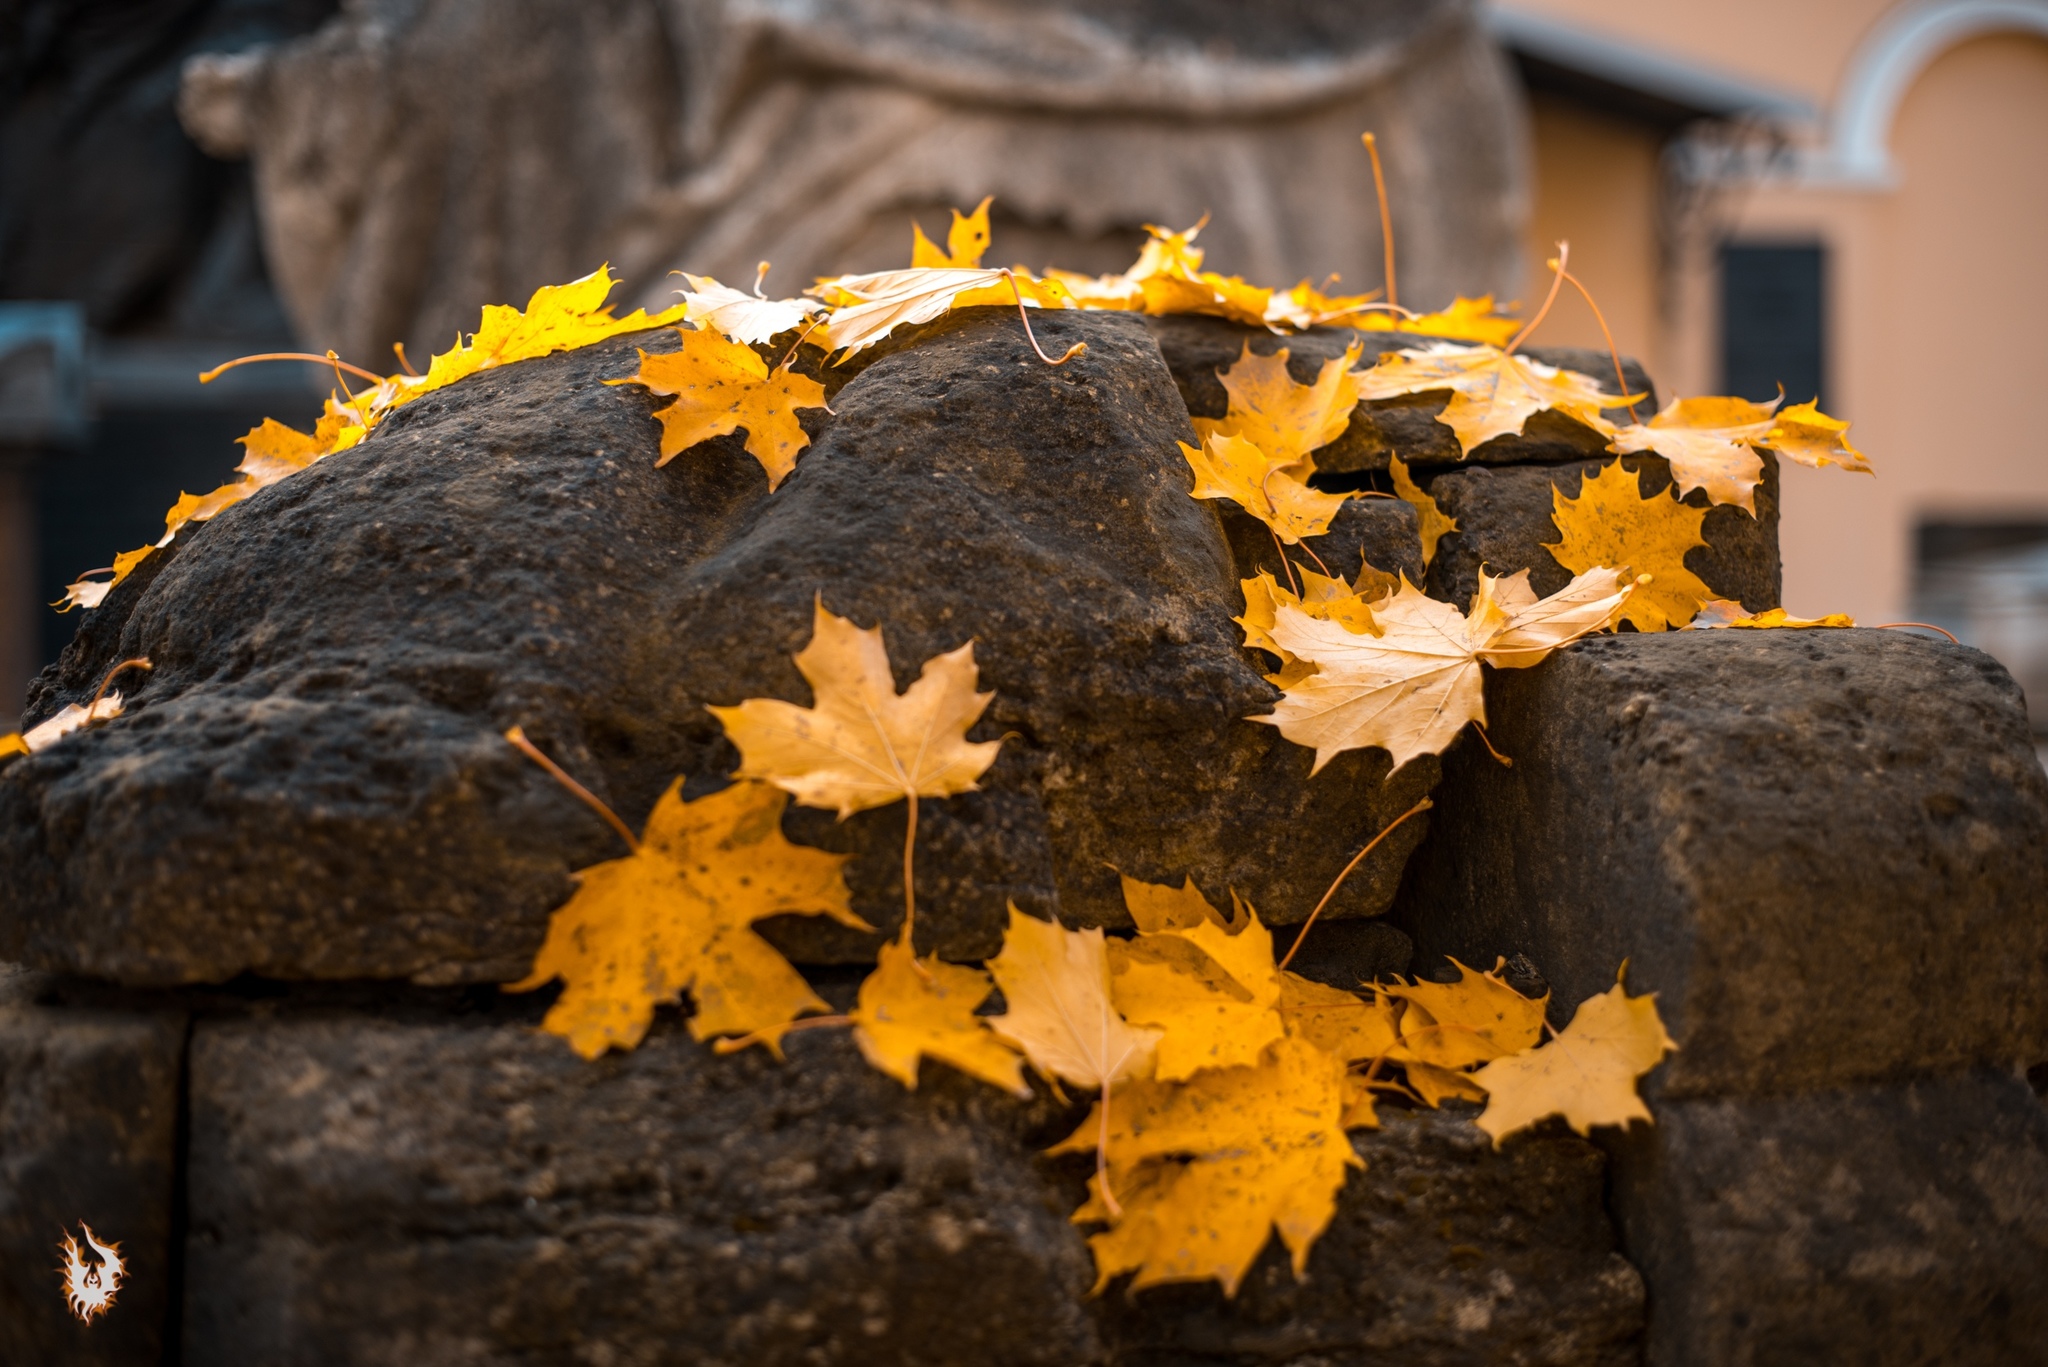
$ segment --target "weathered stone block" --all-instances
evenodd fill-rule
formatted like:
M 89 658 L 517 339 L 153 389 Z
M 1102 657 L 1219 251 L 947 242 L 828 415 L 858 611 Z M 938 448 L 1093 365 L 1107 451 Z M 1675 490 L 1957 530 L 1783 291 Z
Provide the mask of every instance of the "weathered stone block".
M 1561 414 L 1545 410 L 1529 418 L 1522 435 L 1497 438 L 1464 455 L 1451 428 L 1437 421 L 1448 394 L 1425 393 L 1358 405 L 1343 436 L 1314 454 L 1318 471 L 1339 474 L 1388 470 L 1391 454 L 1412 466 L 1488 465 L 1581 460 L 1604 452 L 1607 438 Z M 1331 327 L 1283 337 L 1259 328 L 1198 315 L 1146 317 L 1191 416 L 1219 418 L 1226 414 L 1228 396 L 1216 373 L 1238 361 L 1247 341 L 1256 355 L 1270 355 L 1282 347 L 1289 351 L 1289 372 L 1298 383 L 1311 383 L 1325 361 L 1341 357 L 1352 342 L 1361 344 L 1360 366 L 1370 366 L 1381 353 L 1429 344 L 1437 339 L 1406 333 L 1367 332 Z M 1613 363 L 1606 353 L 1578 348 L 1523 347 L 1530 358 L 1590 375 L 1612 391 Z M 1645 419 L 1656 407 L 1655 388 L 1638 362 L 1624 358 L 1623 371 L 1633 392 L 1651 396 L 1636 408 Z M 1626 408 L 1606 411 L 1612 422 L 1629 421 Z
M 267 1362 L 322 1364 L 578 1362 L 772 1364 L 1078 1364 L 1096 1359 L 1099 1347 L 1085 1308 L 1090 1263 L 1065 1193 L 1048 1186 L 1033 1155 L 1073 1120 L 1048 1104 L 1024 1106 L 983 1085 L 934 1068 L 916 1095 L 861 1063 L 845 1037 L 793 1036 L 786 1066 L 758 1051 L 722 1058 L 674 1028 L 658 1029 L 636 1053 L 588 1063 L 526 1026 L 330 1018 L 201 1024 L 194 1033 L 184 1360 L 191 1367 Z
M 1335 1220 L 1297 1284 L 1276 1242 L 1232 1301 L 1203 1286 L 1087 1298 L 1093 1265 L 1070 1213 L 1081 1202 L 1089 1160 L 1039 1156 L 1086 1114 L 1083 1104 L 1019 1103 L 941 1067 L 926 1067 L 916 1094 L 868 1068 L 842 1033 L 792 1035 L 786 1065 L 758 1051 L 721 1057 L 664 1021 L 637 1052 L 585 1064 L 556 1040 L 501 1018 L 365 1018 L 324 1014 L 201 1023 L 193 1040 L 184 1356 L 186 1364 L 595 1361 L 749 1364 L 1114 1364 L 1367 1361 L 1586 1364 L 1632 1361 L 1643 1299 L 1601 1203 L 1604 1156 L 1576 1136 L 1550 1134 L 1497 1154 L 1464 1114 L 1387 1112 L 1385 1131 L 1353 1135 L 1369 1167 L 1348 1179 Z
M 1611 635 L 1579 643 L 1532 669 L 1488 672 L 1489 732 L 1514 765 L 1504 769 L 1468 739 L 1447 753 L 1435 827 L 1413 861 L 1398 912 L 1425 968 L 1445 954 L 1489 965 L 1497 954 L 1526 953 L 1555 986 L 1555 1023 L 1610 984 L 1624 959 L 1633 990 L 1651 990 L 1680 1049 L 1649 1080 L 1664 1096 L 1789 1091 L 1979 1064 L 2048 1060 L 2048 789 L 2016 686 L 1990 656 L 1923 637 L 1876 630 L 1719 631 Z
M 1828 1361 L 1874 1367 L 2023 1367 L 2048 1363 L 2048 1113 L 2022 1080 L 1983 1073 L 1777 1098 L 1669 1099 L 1658 1104 L 1655 1127 L 1636 1126 L 1614 1143 L 1614 1202 L 1628 1252 L 1650 1285 L 1649 1367 L 1798 1367 Z
M 706 706 L 756 696 L 810 700 L 790 657 L 811 635 L 814 601 L 885 630 L 903 684 L 925 658 L 972 638 L 991 706 L 974 735 L 1009 738 L 981 793 L 923 805 L 918 863 L 921 941 L 963 959 L 995 952 L 1008 900 L 1077 925 L 1126 923 L 1115 871 L 1243 891 L 1276 924 L 1304 918 L 1353 850 L 1434 782 L 1433 762 L 1386 780 L 1385 756 L 1347 755 L 1311 783 L 1309 753 L 1245 719 L 1277 697 L 1238 642 L 1239 577 L 1213 503 L 1188 498 L 1185 409 L 1139 317 L 1049 310 L 1039 329 L 1049 347 L 1085 339 L 1090 350 L 1055 370 L 1033 357 L 1012 309 L 967 309 L 862 355 L 791 478 L 771 498 L 758 465 L 727 437 L 657 468 L 656 398 L 602 381 L 634 373 L 634 345 L 667 348 L 674 333 L 650 333 L 483 373 L 403 407 L 365 441 L 191 529 L 176 555 L 111 595 L 34 697 L 37 716 L 90 694 L 111 660 L 144 654 L 156 662 L 122 719 L 0 768 L 0 952 L 40 966 L 147 985 L 261 976 L 498 982 L 522 975 L 575 868 L 618 854 L 617 836 L 500 739 L 517 723 L 633 823 L 676 774 L 708 791 L 738 760 Z M 900 917 L 900 805 L 836 822 L 828 811 L 791 814 L 791 838 L 847 852 L 855 908 L 885 931 Z M 802 959 L 871 960 L 877 941 L 796 920 L 770 932 Z M 1393 852 L 1354 875 L 1326 916 L 1372 914 L 1390 902 L 1400 869 Z
M 1212 1285 L 1166 1286 L 1127 1295 L 1111 1290 L 1102 1303 L 1104 1330 L 1118 1364 L 1413 1364 L 1417 1367 L 1537 1367 L 1623 1367 L 1640 1361 L 1645 1292 L 1639 1274 L 1615 1249 L 1614 1231 L 1602 1205 L 1604 1166 L 1599 1150 L 1570 1134 L 1545 1133 L 1497 1153 L 1470 1120 L 1473 1109 L 1453 1103 L 1444 1112 L 1383 1111 L 1384 1128 L 1352 1135 L 1366 1168 L 1348 1181 L 1339 1217 L 1312 1254 L 1306 1279 L 1297 1282 L 1278 1243 L 1267 1249 L 1230 1302 Z
M 1553 518 L 1553 489 L 1570 499 L 1579 496 L 1583 480 L 1618 458 L 1637 476 L 1643 496 L 1660 497 L 1673 485 L 1667 460 L 1651 454 L 1558 465 L 1472 466 L 1424 475 L 1423 484 L 1444 513 L 1457 519 L 1459 529 L 1441 539 L 1428 573 L 1429 595 L 1464 606 L 1472 600 L 1480 566 L 1497 575 L 1529 568 L 1532 587 L 1545 596 L 1562 588 L 1572 576 L 1545 548 L 1561 539 Z M 1778 542 L 1779 480 L 1777 457 L 1763 452 L 1764 476 L 1754 493 L 1755 515 L 1733 505 L 1710 505 L 1705 490 L 1694 490 L 1685 500 L 1689 506 L 1707 510 L 1700 532 L 1707 546 L 1687 552 L 1684 565 L 1719 596 L 1738 600 L 1754 612 L 1780 605 L 1782 576 Z
M 0 965 L 0 1362 L 28 1364 L 131 1364 L 161 1359 L 174 1276 L 172 1234 L 178 1099 L 186 1023 L 180 1013 L 57 1008 L 32 1004 L 15 972 Z M 67 1309 L 59 1272 L 63 1235 L 80 1238 L 82 1221 L 104 1242 L 118 1242 L 129 1271 L 111 1309 L 88 1326 Z

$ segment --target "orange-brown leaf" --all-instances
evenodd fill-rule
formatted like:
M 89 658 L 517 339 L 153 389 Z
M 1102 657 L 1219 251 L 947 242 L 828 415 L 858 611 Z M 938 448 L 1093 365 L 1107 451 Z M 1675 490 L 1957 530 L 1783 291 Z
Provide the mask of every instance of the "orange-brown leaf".
M 655 394 L 674 397 L 673 403 L 653 413 L 663 426 L 658 466 L 704 441 L 743 429 L 747 432 L 745 447 L 766 472 L 771 492 L 793 471 L 798 453 L 810 443 L 796 415 L 798 409 L 826 407 L 823 385 L 784 366 L 772 371 L 751 347 L 729 339 L 714 329 L 679 330 L 681 348 L 673 353 L 653 354 L 640 350 L 640 367 L 635 375 L 606 383 L 642 385 Z

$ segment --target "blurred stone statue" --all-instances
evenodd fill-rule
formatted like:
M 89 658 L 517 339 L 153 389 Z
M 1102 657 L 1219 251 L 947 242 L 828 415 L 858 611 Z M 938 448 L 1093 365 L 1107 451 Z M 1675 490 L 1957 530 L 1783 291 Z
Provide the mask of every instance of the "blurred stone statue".
M 1386 156 L 1404 304 L 1437 307 L 1457 292 L 1514 292 L 1527 197 L 1527 154 L 1518 91 L 1467 0 L 347 0 L 336 18 L 303 39 L 187 64 L 180 115 L 208 152 L 252 160 L 268 262 L 304 342 L 376 365 L 396 340 L 420 353 L 444 348 L 485 302 L 522 302 L 535 286 L 579 277 L 609 259 L 630 303 L 671 304 L 677 267 L 747 285 L 759 260 L 773 261 L 769 292 L 791 295 L 822 274 L 907 265 L 911 218 L 996 196 L 994 261 L 1104 272 L 1129 266 L 1148 221 L 1183 227 L 1213 213 L 1202 239 L 1211 266 L 1272 286 L 1339 273 L 1346 291 L 1381 285 L 1379 217 L 1359 132 L 1373 129 Z

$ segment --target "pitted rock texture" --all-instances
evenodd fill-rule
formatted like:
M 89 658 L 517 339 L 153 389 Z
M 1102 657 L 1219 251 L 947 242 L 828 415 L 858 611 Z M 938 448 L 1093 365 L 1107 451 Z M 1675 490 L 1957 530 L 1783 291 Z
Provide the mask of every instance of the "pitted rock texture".
M 947 1070 L 928 1070 L 917 1094 L 864 1065 L 843 1033 L 792 1036 L 785 1065 L 758 1049 L 724 1059 L 665 1025 L 632 1054 L 588 1063 L 530 1027 L 333 1018 L 207 1023 L 195 1032 L 184 1363 L 199 1367 L 264 1361 L 314 1364 L 599 1362 L 817 1366 L 872 1363 L 1072 1366 L 1100 1356 L 1085 1297 L 1092 1269 L 1067 1203 L 1042 1181 L 1034 1151 L 1063 1136 L 1080 1115 L 1043 1102 L 1024 1105 Z
M 187 1020 L 178 1010 L 63 1009 L 38 1003 L 35 978 L 0 964 L 0 1362 L 117 1367 L 163 1359 L 165 1329 L 175 1289 L 173 1235 L 179 1110 Z M 60 1291 L 58 1242 L 65 1233 L 83 1242 L 82 1221 L 103 1241 L 117 1241 L 130 1270 L 110 1312 L 88 1325 L 73 1318 Z
M 1443 536 L 1428 570 L 1428 594 L 1463 606 L 1471 602 L 1481 565 L 1497 576 L 1529 568 L 1531 586 L 1542 596 L 1561 590 L 1573 576 L 1546 548 L 1559 543 L 1554 493 L 1570 498 L 1580 497 L 1583 481 L 1617 460 L 1636 477 L 1637 490 L 1645 498 L 1667 497 L 1673 483 L 1668 461 L 1655 455 L 1612 456 L 1571 464 L 1472 467 L 1423 473 L 1419 480 L 1443 513 L 1456 519 L 1459 529 Z M 1781 604 L 1782 572 L 1779 545 L 1779 470 L 1776 455 L 1762 451 L 1763 477 L 1753 493 L 1754 514 L 1732 504 L 1711 505 L 1705 490 L 1698 488 L 1684 498 L 1688 507 L 1706 510 L 1699 535 L 1706 545 L 1686 552 L 1684 565 L 1719 597 L 1736 600 L 1755 613 Z
M 1631 992 L 1651 992 L 1679 1050 L 1645 1080 L 1646 1094 L 1672 1096 L 1778 1093 L 1976 1066 L 2029 1066 L 2048 1058 L 2048 788 L 2017 687 L 1996 660 L 1969 648 L 1888 630 L 1724 630 L 1614 635 L 1578 642 L 1531 669 L 1490 671 L 1485 687 L 1492 742 L 1515 763 L 1505 769 L 1467 738 L 1447 750 L 1436 826 L 1411 865 L 1396 916 L 1415 938 L 1418 964 L 1526 953 L 1553 985 L 1553 1023 L 1561 1028 L 1581 1000 L 1610 988 L 1624 960 Z
M 1978 1072 L 1782 1097 L 1689 1099 L 1657 1105 L 1657 1122 L 1612 1137 L 1614 1203 L 1630 1253 L 1653 1288 L 1647 1357 L 1651 1367 L 1853 1362 L 1871 1367 L 2037 1367 L 2048 1362 L 2048 1109 L 2011 1072 Z
M 370 438 L 192 530 L 175 556 L 111 594 L 35 697 L 39 715 L 86 696 L 115 658 L 153 659 L 125 717 L 0 769 L 1 954 L 37 966 L 147 985 L 258 976 L 503 981 L 522 975 L 576 868 L 619 854 L 616 836 L 500 738 L 515 723 L 634 824 L 674 775 L 708 792 L 738 761 L 705 705 L 762 696 L 811 701 L 790 657 L 810 637 L 814 601 L 884 632 L 902 686 L 925 658 L 970 639 L 994 702 L 973 735 L 1009 738 L 979 793 L 922 805 L 918 857 L 921 945 L 967 959 L 995 952 L 1008 900 L 1075 925 L 1123 923 L 1116 873 L 1245 893 L 1274 924 L 1304 918 L 1352 852 L 1435 782 L 1435 761 L 1413 763 L 1389 783 L 1384 753 L 1349 753 L 1310 781 L 1310 753 L 1247 718 L 1278 697 L 1238 641 L 1239 575 L 1213 503 L 1189 498 L 1185 410 L 1141 318 L 1049 310 L 1037 324 L 1049 349 L 1085 339 L 1089 351 L 1057 369 L 1033 358 L 1013 311 L 975 308 L 903 336 L 852 367 L 794 475 L 774 497 L 736 437 L 719 439 L 658 468 L 654 397 L 604 381 L 633 373 L 634 345 L 673 346 L 673 333 L 651 333 L 484 373 L 399 410 Z M 901 804 L 836 823 L 829 812 L 795 811 L 786 828 L 797 842 L 850 852 L 855 907 L 885 932 L 900 918 Z M 1410 821 L 1350 878 L 1326 917 L 1383 910 L 1424 824 Z M 770 931 L 799 958 L 870 959 L 877 941 L 790 917 Z
M 1462 1111 L 1386 1114 L 1386 1129 L 1352 1136 L 1366 1167 L 1349 1175 L 1334 1219 L 1298 1284 L 1275 1240 L 1232 1302 L 1207 1286 L 1087 1296 L 1094 1275 L 1084 1228 L 1070 1223 L 1092 1162 L 1040 1153 L 1086 1117 L 1086 1103 L 1020 1102 L 930 1063 L 913 1093 L 868 1067 L 842 1032 L 792 1035 L 785 1064 L 759 1050 L 719 1057 L 665 1019 L 638 1051 L 588 1064 L 525 1024 L 486 1020 L 299 1012 L 199 1024 L 193 1039 L 184 1362 L 199 1367 L 269 1361 L 317 1364 L 599 1362 L 811 1367 L 876 1363 L 1152 1367 L 1165 1362 L 1319 1367 L 1334 1362 L 1617 1364 L 1632 1361 L 1642 1324 L 1642 1291 L 1601 1205 L 1604 1159 L 1594 1146 L 1566 1133 L 1527 1137 L 1497 1153 Z
M 1497 437 L 1464 456 L 1452 429 L 1436 420 L 1448 398 L 1447 392 L 1429 392 L 1358 404 L 1343 436 L 1313 454 L 1318 473 L 1341 475 L 1387 471 L 1391 455 L 1411 466 L 1487 465 L 1576 461 L 1604 452 L 1607 438 L 1580 423 L 1549 410 L 1531 416 L 1521 435 Z M 1299 383 L 1312 383 L 1325 361 L 1340 358 L 1354 341 L 1362 348 L 1357 367 L 1370 367 L 1381 353 L 1429 345 L 1444 340 L 1415 334 L 1323 327 L 1283 338 L 1261 328 L 1198 315 L 1146 317 L 1191 415 L 1219 419 L 1227 413 L 1228 394 L 1216 373 L 1238 362 L 1247 343 L 1254 354 L 1271 355 L 1283 348 L 1289 352 L 1289 374 Z M 1530 358 L 1592 376 L 1610 393 L 1615 383 L 1612 359 L 1604 353 L 1582 348 L 1522 347 Z M 1655 388 L 1639 364 L 1624 358 L 1623 371 L 1632 393 L 1649 396 L 1636 409 L 1645 420 L 1656 408 Z M 1629 422 L 1627 408 L 1604 410 L 1609 421 Z

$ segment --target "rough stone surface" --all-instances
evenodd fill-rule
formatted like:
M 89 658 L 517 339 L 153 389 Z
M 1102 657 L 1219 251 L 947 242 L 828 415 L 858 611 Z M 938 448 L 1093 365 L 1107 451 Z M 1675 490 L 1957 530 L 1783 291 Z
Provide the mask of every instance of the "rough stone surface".
M 190 1206 L 184 1360 L 191 1367 L 248 1363 L 563 1362 L 777 1364 L 1079 1364 L 1099 1352 L 1084 1302 L 1091 1269 L 1081 1238 L 1041 1178 L 1032 1152 L 1062 1136 L 1072 1117 L 1044 1104 L 1022 1105 L 983 1085 L 933 1069 L 915 1095 L 862 1063 L 843 1034 L 793 1036 L 786 1066 L 757 1050 L 724 1059 L 665 1026 L 634 1053 L 589 1064 L 525 1026 L 331 1018 L 201 1024 L 193 1038 Z
M 1412 864 L 1397 913 L 1425 966 L 1447 953 L 1471 963 L 1524 952 L 1553 984 L 1557 1025 L 1586 997 L 1608 988 L 1624 959 L 1633 991 L 1657 991 L 1660 1011 L 1680 1049 L 1647 1082 L 1665 1096 L 1790 1091 L 1981 1064 L 2005 1066 L 2048 1060 L 2048 778 L 2035 755 L 2018 689 L 1990 656 L 1919 636 L 1877 630 L 1717 631 L 1610 636 L 1581 642 L 1530 670 L 1490 672 L 1485 685 L 1492 740 L 1515 764 L 1505 769 L 1465 739 L 1447 753 L 1435 828 Z
M 1388 574 L 1404 573 L 1411 583 L 1422 584 L 1425 573 L 1416 510 L 1406 502 L 1391 498 L 1357 498 L 1347 501 L 1332 520 L 1328 533 L 1288 549 L 1288 559 L 1296 565 L 1313 568 L 1316 562 L 1302 546 L 1309 547 L 1330 572 L 1349 581 L 1357 579 L 1362 561 Z M 1281 584 L 1289 580 L 1269 528 L 1231 503 L 1217 502 L 1236 565 L 1246 578 L 1263 570 L 1272 573 Z
M 66 1010 L 36 1005 L 26 977 L 0 964 L 0 1362 L 125 1366 L 160 1360 L 175 1279 L 172 1243 L 176 1136 L 186 1019 L 178 1012 Z M 70 1315 L 61 1292 L 59 1242 L 66 1233 L 79 1239 L 82 1220 L 104 1241 L 117 1241 L 131 1269 L 112 1311 L 89 1326 Z
M 1766 1099 L 1695 1099 L 1660 1103 L 1655 1127 L 1636 1126 L 1614 1143 L 1614 1200 L 1628 1250 L 1651 1286 L 1648 1361 L 1651 1367 L 1793 1367 L 1824 1361 L 1886 1367 L 1936 1363 L 1958 1367 L 2024 1367 L 2048 1363 L 2048 1110 L 2012 1075 L 1969 1075 Z
M 1601 1200 L 1603 1156 L 1571 1135 L 1536 1136 L 1497 1154 L 1463 1114 L 1388 1113 L 1386 1130 L 1353 1136 L 1369 1166 L 1349 1179 L 1335 1220 L 1297 1285 L 1275 1243 L 1232 1303 L 1202 1287 L 1085 1297 L 1093 1276 L 1084 1230 L 1069 1223 L 1090 1163 L 1037 1156 L 1082 1118 L 1084 1107 L 1015 1102 L 939 1067 L 927 1067 L 915 1094 L 868 1068 L 839 1033 L 791 1036 L 786 1065 L 755 1051 L 721 1058 L 664 1022 L 637 1052 L 586 1065 L 555 1040 L 503 1019 L 302 1014 L 200 1024 L 193 1043 L 190 1202 L 184 1361 L 197 1367 L 261 1360 L 321 1364 L 432 1362 L 792 1363 L 1319 1364 L 1360 1361 L 1587 1364 L 1631 1361 L 1643 1314 L 1640 1280 L 1618 1255 Z
M 1306 1280 L 1297 1282 L 1277 1241 L 1265 1251 L 1231 1302 L 1212 1285 L 1163 1286 L 1130 1295 L 1109 1291 L 1102 1304 L 1104 1331 L 1119 1367 L 1232 1367 L 1388 1363 L 1501 1367 L 1623 1367 L 1640 1361 L 1644 1306 L 1643 1280 L 1615 1248 L 1614 1231 L 1601 1204 L 1604 1165 L 1597 1148 L 1569 1133 L 1545 1133 L 1512 1141 L 1499 1154 L 1469 1119 L 1474 1110 L 1453 1102 L 1442 1113 L 1382 1110 L 1384 1128 L 1352 1135 L 1367 1169 L 1350 1177 L 1338 1218 L 1312 1254 Z
M 1319 473 L 1340 474 L 1387 471 L 1391 454 L 1412 466 L 1488 465 L 1579 461 L 1604 452 L 1607 439 L 1580 423 L 1548 410 L 1530 417 L 1522 435 L 1494 438 L 1464 457 L 1452 429 L 1436 420 L 1448 396 L 1439 392 L 1358 404 L 1343 436 L 1314 454 Z M 1225 320 L 1193 315 L 1147 318 L 1192 416 L 1219 418 L 1227 413 L 1228 396 L 1216 373 L 1238 361 L 1247 342 L 1255 354 L 1270 355 L 1283 348 L 1289 352 L 1289 373 L 1298 383 L 1311 383 L 1325 361 L 1341 357 L 1354 340 L 1362 346 L 1361 366 L 1371 366 L 1378 354 L 1439 340 L 1412 334 L 1323 327 L 1287 337 Z M 1525 347 L 1522 352 L 1535 359 L 1591 375 L 1612 390 L 1612 361 L 1605 353 L 1577 348 Z M 1637 405 L 1644 417 L 1655 409 L 1655 389 L 1637 361 L 1623 360 L 1632 393 L 1649 393 L 1648 405 Z M 1627 410 L 1608 410 L 1608 418 L 1627 422 Z
M 206 522 L 152 578 L 115 591 L 31 700 L 38 716 L 89 694 L 112 659 L 146 655 L 156 664 L 123 718 L 0 769 L 0 865 L 14 894 L 0 913 L 0 952 L 39 966 L 145 984 L 262 976 L 502 981 L 522 974 L 575 868 L 618 854 L 616 836 L 499 738 L 516 723 L 636 825 L 673 775 L 706 792 L 738 759 L 704 705 L 760 696 L 810 700 L 789 656 L 811 636 L 813 600 L 884 631 L 903 685 L 920 661 L 972 638 L 992 704 L 974 735 L 1009 738 L 981 793 L 923 804 L 919 837 L 920 931 L 947 954 L 977 959 L 997 948 L 1006 900 L 1083 925 L 1125 921 L 1115 873 L 1242 891 L 1276 924 L 1301 920 L 1355 849 L 1435 781 L 1433 761 L 1386 781 L 1385 754 L 1353 753 L 1309 781 L 1310 752 L 1245 719 L 1277 697 L 1238 642 L 1239 579 L 1213 503 L 1188 497 L 1184 410 L 1139 318 L 1050 313 L 1038 326 L 1049 347 L 1087 339 L 1088 353 L 1055 370 L 1032 357 L 1012 310 L 966 310 L 897 343 L 846 380 L 793 477 L 770 499 L 759 467 L 728 437 L 656 469 L 655 399 L 600 382 L 635 369 L 631 338 L 485 373 L 404 407 L 366 441 Z M 835 822 L 827 811 L 791 815 L 792 839 L 850 852 L 855 907 L 885 931 L 900 915 L 901 805 Z M 1407 824 L 1349 880 L 1327 917 L 1383 910 L 1422 826 Z M 790 919 L 777 933 L 793 953 L 819 960 L 872 958 L 874 940 Z
M 1638 488 L 1645 497 L 1661 496 L 1673 485 L 1666 459 L 1642 454 L 1567 465 L 1469 468 L 1441 471 L 1422 481 L 1443 512 L 1457 520 L 1460 529 L 1442 538 L 1429 569 L 1427 591 L 1433 596 L 1462 605 L 1471 602 L 1481 564 L 1496 575 L 1530 568 L 1532 586 L 1542 595 L 1562 589 L 1572 576 L 1545 547 L 1559 542 L 1552 489 L 1568 498 L 1578 498 L 1584 480 L 1618 458 L 1638 477 Z M 1707 546 L 1687 552 L 1685 566 L 1720 597 L 1736 599 L 1755 612 L 1780 605 L 1782 577 L 1778 538 L 1780 502 L 1777 458 L 1763 452 L 1764 476 L 1754 493 L 1755 515 L 1733 505 L 1710 505 L 1705 489 L 1693 491 L 1685 500 L 1690 507 L 1708 509 L 1700 533 Z

